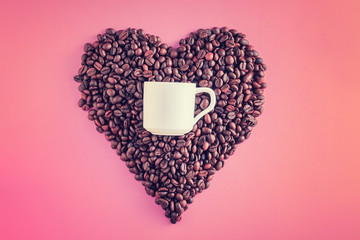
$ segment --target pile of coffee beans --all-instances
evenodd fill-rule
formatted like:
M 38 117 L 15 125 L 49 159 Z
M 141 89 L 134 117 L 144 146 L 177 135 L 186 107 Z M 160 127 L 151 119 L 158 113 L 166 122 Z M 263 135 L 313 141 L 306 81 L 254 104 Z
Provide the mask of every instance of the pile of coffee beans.
M 107 29 L 105 33 L 97 35 L 97 42 L 85 44 L 81 67 L 73 80 L 80 83 L 79 89 L 81 97 L 78 103 L 79 107 L 88 112 L 88 119 L 94 121 L 97 131 L 104 134 L 111 146 L 125 163 L 130 172 L 134 173 L 136 180 L 141 181 L 147 193 L 155 198 L 155 202 L 165 210 L 165 215 L 173 223 L 180 221 L 182 215 L 197 194 L 208 188 L 216 172 L 224 167 L 225 160 L 234 153 L 237 145 L 249 137 L 251 132 L 263 110 L 265 82 L 264 77 L 265 66 L 258 53 L 245 37 L 245 35 L 233 29 L 215 27 L 211 29 L 200 29 L 181 40 L 178 49 L 161 42 L 159 37 L 146 33 L 141 29 L 130 28 L 117 31 L 111 28 Z M 182 82 L 192 82 L 201 87 L 210 87 L 215 91 L 217 99 L 215 108 L 196 123 L 191 132 L 181 136 L 167 136 L 153 135 L 143 128 L 143 85 L 144 81 Z M 209 105 L 209 95 L 199 93 L 196 97 L 196 115 Z

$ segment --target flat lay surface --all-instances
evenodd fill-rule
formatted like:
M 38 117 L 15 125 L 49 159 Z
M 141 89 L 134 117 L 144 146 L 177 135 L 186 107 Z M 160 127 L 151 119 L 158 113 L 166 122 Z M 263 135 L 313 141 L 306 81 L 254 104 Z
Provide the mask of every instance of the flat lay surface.
M 0 73 L 0 101 L 2 105 L 0 123 L 0 239 L 220 239 L 360 239 L 360 155 L 358 149 L 360 129 L 358 63 L 360 35 L 358 29 L 360 5 L 355 1 L 290 1 L 126 1 L 4 1 L 0 2 Z M 163 211 L 145 191 L 101 134 L 95 131 L 94 126 L 77 104 L 80 95 L 73 77 L 78 71 L 84 44 L 96 41 L 96 34 L 104 32 L 106 28 L 124 29 L 128 27 L 141 28 L 146 32 L 160 36 L 161 41 L 178 48 L 178 41 L 199 28 L 210 28 L 214 26 L 233 28 L 244 34 L 267 64 L 264 112 L 249 139 L 239 145 L 222 170 L 216 173 L 209 189 L 197 195 L 181 221 L 175 225 L 170 224 Z

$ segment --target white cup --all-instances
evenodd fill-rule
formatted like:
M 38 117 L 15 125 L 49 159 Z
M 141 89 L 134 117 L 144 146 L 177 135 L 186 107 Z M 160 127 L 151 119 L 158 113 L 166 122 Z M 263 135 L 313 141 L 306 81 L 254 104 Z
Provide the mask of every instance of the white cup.
M 154 135 L 183 135 L 192 130 L 195 123 L 203 116 L 214 108 L 216 101 L 216 96 L 213 90 L 209 88 L 203 87 L 196 88 L 196 83 L 167 82 L 144 82 L 144 93 L 143 100 L 144 98 L 143 115 L 143 127 Z M 208 107 L 201 112 L 194 118 L 195 104 L 195 97 L 196 93 L 200 93 L 202 92 L 208 93 L 210 96 L 210 103 Z

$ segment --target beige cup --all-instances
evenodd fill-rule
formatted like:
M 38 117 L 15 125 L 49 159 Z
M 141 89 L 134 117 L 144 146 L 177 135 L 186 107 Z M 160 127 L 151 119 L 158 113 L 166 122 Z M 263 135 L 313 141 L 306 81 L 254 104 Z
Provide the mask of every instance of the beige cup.
M 144 82 L 143 124 L 144 128 L 153 134 L 158 135 L 183 135 L 191 131 L 195 123 L 207 113 L 213 109 L 216 103 L 216 96 L 213 90 L 209 88 L 203 87 L 196 88 L 196 83 L 166 82 Z M 201 112 L 194 118 L 195 104 L 195 97 L 196 93 L 200 93 L 202 92 L 208 93 L 210 96 L 210 103 L 208 107 Z

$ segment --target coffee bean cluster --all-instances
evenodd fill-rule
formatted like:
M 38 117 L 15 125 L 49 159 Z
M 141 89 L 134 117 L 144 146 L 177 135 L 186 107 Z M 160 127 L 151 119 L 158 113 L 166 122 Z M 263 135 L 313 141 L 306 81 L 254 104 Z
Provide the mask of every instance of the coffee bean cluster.
M 79 107 L 88 112 L 88 118 L 95 123 L 97 131 L 104 134 L 111 146 L 125 163 L 131 173 L 135 173 L 135 179 L 142 182 L 147 193 L 155 198 L 155 202 L 165 210 L 165 215 L 173 223 L 180 221 L 182 215 L 197 194 L 208 188 L 216 172 L 222 168 L 226 159 L 234 153 L 237 145 L 249 137 L 253 128 L 257 123 L 256 119 L 263 111 L 264 98 L 263 93 L 266 86 L 264 79 L 265 66 L 257 51 L 249 43 L 244 34 L 240 33 L 233 29 L 215 27 L 211 29 L 200 29 L 181 40 L 177 49 L 161 42 L 159 37 L 146 33 L 141 29 L 130 28 L 117 31 L 111 28 L 107 29 L 105 33 L 97 35 L 97 42 L 85 44 L 81 67 L 73 80 L 80 83 L 79 89 L 81 97 L 78 103 Z M 182 82 L 192 82 L 201 87 L 210 87 L 216 92 L 217 102 L 214 110 L 207 114 L 194 125 L 192 131 L 182 136 L 167 136 L 153 135 L 143 128 L 143 85 L 145 81 Z M 196 115 L 209 105 L 209 95 L 199 93 L 196 97 Z

